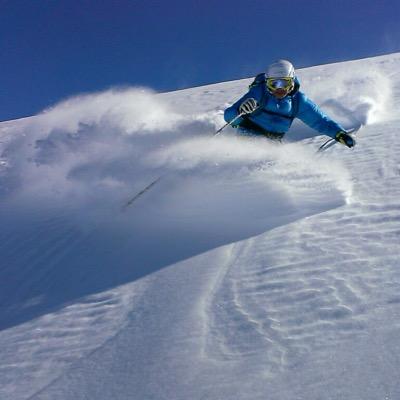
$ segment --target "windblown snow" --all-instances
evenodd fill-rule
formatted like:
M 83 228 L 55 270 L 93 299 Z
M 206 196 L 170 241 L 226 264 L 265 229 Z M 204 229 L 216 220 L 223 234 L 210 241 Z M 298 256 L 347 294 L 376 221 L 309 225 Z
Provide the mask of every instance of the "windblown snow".
M 354 151 L 338 144 L 317 155 L 316 150 L 326 139 L 300 123 L 295 123 L 283 146 L 263 138 L 242 136 L 229 127 L 216 137 L 212 135 L 223 123 L 222 110 L 245 92 L 251 78 L 161 94 L 142 88 L 130 88 L 80 95 L 66 100 L 33 117 L 0 123 L 0 398 L 5 400 L 84 399 L 142 400 L 233 399 L 237 400 L 400 399 L 400 320 L 400 140 L 400 53 L 298 70 L 304 92 L 346 128 L 361 127 Z M 139 198 L 132 199 L 155 181 Z

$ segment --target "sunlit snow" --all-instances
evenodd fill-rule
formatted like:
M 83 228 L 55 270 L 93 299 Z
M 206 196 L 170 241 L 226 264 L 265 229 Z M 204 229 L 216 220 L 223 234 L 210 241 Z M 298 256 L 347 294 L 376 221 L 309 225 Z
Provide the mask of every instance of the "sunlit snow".
M 260 137 L 245 137 L 228 126 L 217 138 L 212 135 L 223 123 L 223 110 L 245 92 L 251 78 L 161 94 L 142 88 L 117 89 L 71 97 L 33 117 L 0 123 L 0 398 L 17 400 L 68 399 L 200 400 L 229 399 L 242 400 L 399 399 L 400 343 L 399 339 L 400 267 L 400 116 L 400 53 L 362 60 L 314 67 L 298 71 L 303 91 L 346 128 L 360 127 L 354 151 L 337 144 L 319 155 L 315 152 L 327 138 L 296 121 L 283 146 Z M 130 200 L 155 180 L 155 184 L 130 204 Z

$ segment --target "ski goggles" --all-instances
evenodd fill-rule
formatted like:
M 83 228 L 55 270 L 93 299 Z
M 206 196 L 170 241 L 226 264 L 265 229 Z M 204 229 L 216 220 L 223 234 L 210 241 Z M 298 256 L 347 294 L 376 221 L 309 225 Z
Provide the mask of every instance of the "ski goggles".
M 269 78 L 266 80 L 266 84 L 268 89 L 273 92 L 280 89 L 287 91 L 291 90 L 294 86 L 294 82 L 293 78 L 287 77 L 283 78 Z

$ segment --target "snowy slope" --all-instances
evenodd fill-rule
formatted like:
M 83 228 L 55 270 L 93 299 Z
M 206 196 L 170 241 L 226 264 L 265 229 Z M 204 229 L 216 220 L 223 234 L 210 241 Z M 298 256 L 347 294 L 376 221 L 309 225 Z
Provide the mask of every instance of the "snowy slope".
M 82 95 L 67 100 L 34 117 L 0 124 L 0 369 L 0 399 L 279 399 L 399 399 L 400 341 L 400 271 L 400 143 L 398 138 L 400 95 L 400 53 L 374 58 L 299 70 L 303 90 L 327 112 L 348 128 L 362 125 L 354 151 L 337 145 L 317 156 L 314 152 L 325 139 L 300 123 L 295 123 L 284 147 L 260 138 L 238 136 L 231 127 L 214 139 L 211 134 L 223 124 L 222 110 L 245 91 L 250 79 L 161 94 L 137 88 Z M 124 205 L 138 192 L 159 177 L 160 181 L 125 210 Z

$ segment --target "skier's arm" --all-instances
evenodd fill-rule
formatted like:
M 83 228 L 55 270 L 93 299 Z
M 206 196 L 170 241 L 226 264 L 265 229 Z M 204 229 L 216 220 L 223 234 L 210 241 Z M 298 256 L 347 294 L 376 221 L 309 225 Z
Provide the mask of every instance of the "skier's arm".
M 334 138 L 339 131 L 344 131 L 346 130 L 337 123 L 331 119 L 313 102 L 309 99 L 300 91 L 298 94 L 299 107 L 297 117 L 301 120 L 306 124 L 319 132 L 327 135 Z

